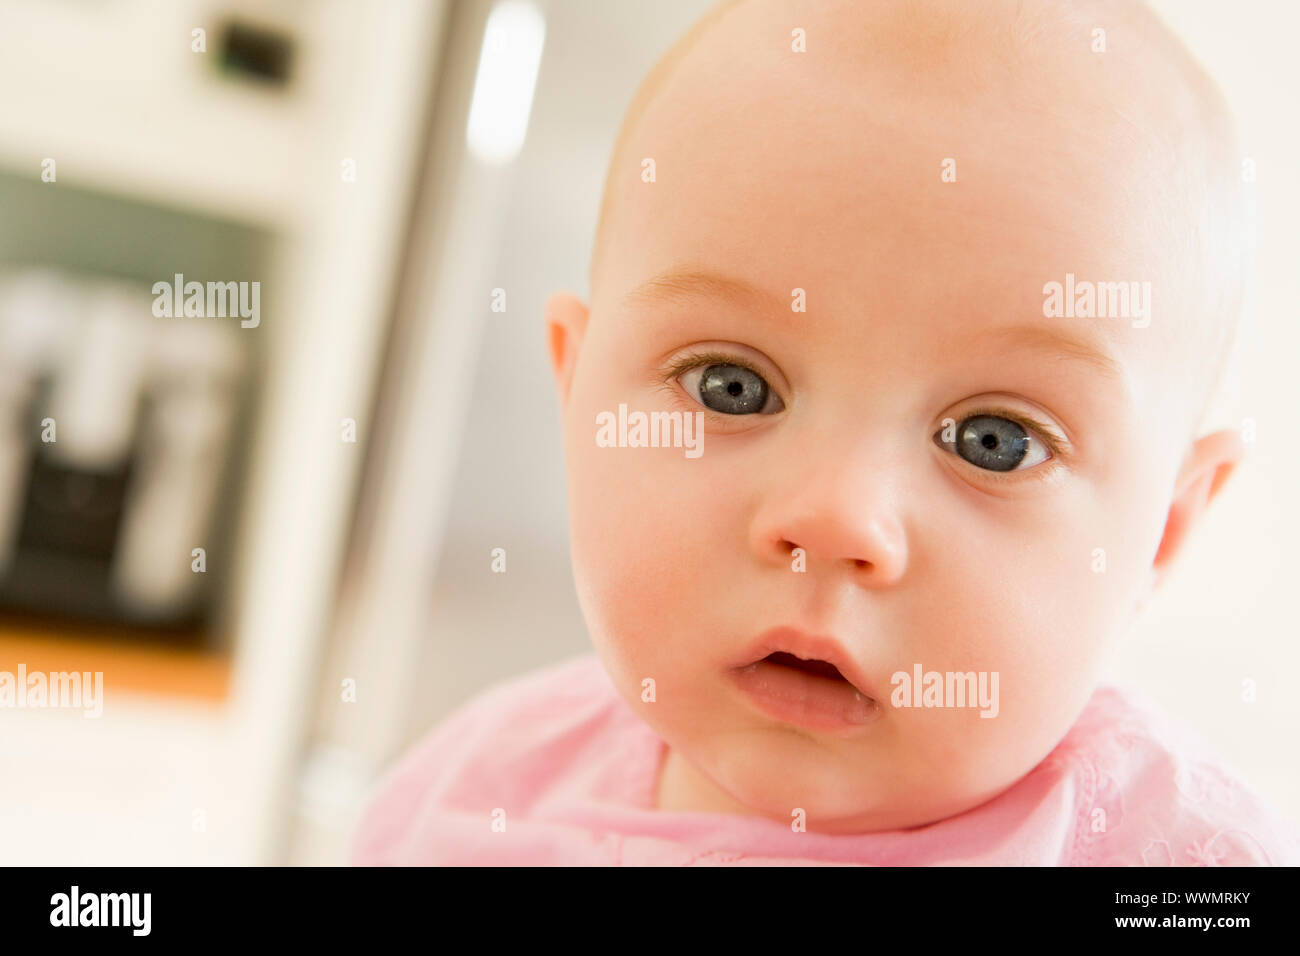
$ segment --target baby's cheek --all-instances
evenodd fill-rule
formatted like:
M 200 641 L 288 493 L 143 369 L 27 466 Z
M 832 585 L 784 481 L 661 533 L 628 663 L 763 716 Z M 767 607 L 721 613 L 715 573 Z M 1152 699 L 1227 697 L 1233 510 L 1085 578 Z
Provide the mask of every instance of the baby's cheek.
M 934 748 L 932 758 L 989 778 L 1021 774 L 1045 755 L 1066 732 L 1093 690 L 1110 637 L 1126 623 L 1126 604 L 1130 592 L 1132 568 L 1094 561 L 1093 550 L 1098 524 L 1076 511 L 1074 520 L 1060 518 L 1031 534 L 1009 525 L 1002 536 L 991 532 L 967 536 L 944 549 L 936 577 L 945 581 L 942 601 L 929 617 L 927 636 L 917 657 L 926 670 L 979 674 L 996 698 L 984 711 L 996 708 L 996 716 L 981 717 L 972 710 L 946 711 L 943 737 L 926 733 Z
M 697 514 L 683 473 L 697 462 L 674 460 L 683 457 L 680 448 L 599 448 L 593 447 L 572 458 L 570 509 L 575 579 L 595 644 L 617 679 L 639 683 L 648 676 L 663 684 L 695 650 L 700 628 L 708 626 L 712 606 L 700 596 L 710 583 L 702 580 L 697 561 L 711 539 L 708 513 Z

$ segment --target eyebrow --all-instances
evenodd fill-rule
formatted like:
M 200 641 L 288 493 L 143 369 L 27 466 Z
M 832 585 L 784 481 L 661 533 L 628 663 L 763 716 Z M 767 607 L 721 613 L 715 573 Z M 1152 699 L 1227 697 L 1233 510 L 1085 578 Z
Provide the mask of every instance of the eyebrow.
M 994 329 L 982 334 L 998 344 L 1008 347 L 1028 348 L 1055 352 L 1063 356 L 1088 363 L 1097 371 L 1109 378 L 1118 379 L 1123 378 L 1123 370 L 1115 358 L 1093 343 L 1090 339 L 1059 328 L 1052 328 L 1040 325 L 1021 325 Z
M 730 277 L 719 273 L 689 268 L 671 268 L 644 281 L 624 296 L 624 304 L 638 302 L 650 304 L 663 302 L 687 303 L 701 299 L 715 299 L 730 300 L 757 310 L 782 311 L 788 308 L 791 302 L 767 290 L 762 289 L 742 279 Z
M 790 304 L 783 298 L 748 281 L 701 269 L 675 267 L 660 273 L 641 283 L 624 296 L 623 303 L 688 303 L 702 299 L 720 299 L 733 301 L 757 311 L 784 311 Z M 1123 378 L 1123 372 L 1118 362 L 1089 339 L 1063 329 L 1036 325 L 1020 325 L 995 328 L 981 333 L 981 338 L 1006 347 L 1018 347 L 1049 351 L 1090 364 L 1095 370 L 1112 379 Z

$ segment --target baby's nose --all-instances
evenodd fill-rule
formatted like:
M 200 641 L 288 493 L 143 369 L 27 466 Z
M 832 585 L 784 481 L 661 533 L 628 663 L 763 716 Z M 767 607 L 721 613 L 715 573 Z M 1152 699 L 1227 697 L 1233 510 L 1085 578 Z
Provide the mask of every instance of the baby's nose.
M 795 570 L 814 572 L 818 566 L 844 568 L 865 586 L 881 587 L 898 581 L 905 571 L 907 563 L 907 543 L 896 489 L 888 482 L 876 481 L 850 469 L 830 469 L 790 490 L 773 490 L 760 508 L 751 527 L 751 546 L 764 561 L 784 564 Z M 799 567 L 801 555 L 795 549 L 802 549 L 803 567 Z

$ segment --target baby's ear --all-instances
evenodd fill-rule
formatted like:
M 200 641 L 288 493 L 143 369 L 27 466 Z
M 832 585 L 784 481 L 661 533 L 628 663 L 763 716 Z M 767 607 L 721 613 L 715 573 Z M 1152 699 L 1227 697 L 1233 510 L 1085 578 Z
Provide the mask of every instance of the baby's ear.
M 1224 429 L 1203 436 L 1194 443 L 1179 472 L 1163 535 L 1153 563 L 1154 585 L 1158 587 L 1176 558 L 1182 551 L 1189 535 L 1245 454 L 1244 443 L 1235 429 Z
M 589 314 L 588 307 L 576 296 L 567 292 L 555 292 L 547 299 L 545 310 L 550 358 L 562 407 L 566 405 L 576 362 L 586 328 Z

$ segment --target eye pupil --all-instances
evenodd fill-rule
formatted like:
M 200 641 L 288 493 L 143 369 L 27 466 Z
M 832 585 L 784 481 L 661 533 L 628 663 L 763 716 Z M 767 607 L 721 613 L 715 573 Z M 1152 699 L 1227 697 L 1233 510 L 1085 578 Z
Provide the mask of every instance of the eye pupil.
M 707 407 L 724 414 L 751 414 L 761 412 L 768 403 L 769 389 L 765 379 L 747 368 L 727 363 L 719 363 L 705 368 L 698 387 L 701 400 Z
M 1030 450 L 1031 441 L 1025 430 L 1017 423 L 1004 417 L 992 415 L 977 415 L 964 420 L 959 427 L 955 450 L 960 456 L 978 467 L 992 471 L 1010 471 L 1016 469 L 1026 458 Z

